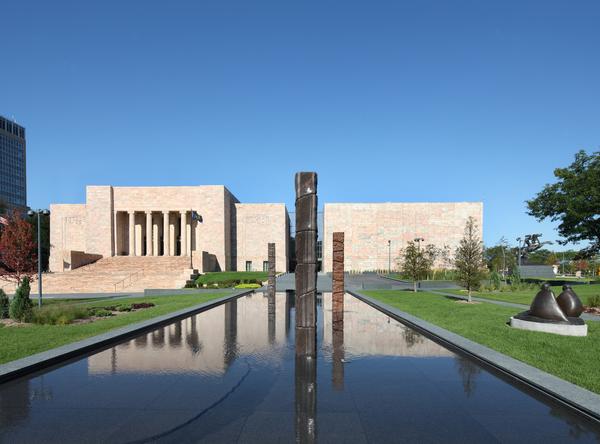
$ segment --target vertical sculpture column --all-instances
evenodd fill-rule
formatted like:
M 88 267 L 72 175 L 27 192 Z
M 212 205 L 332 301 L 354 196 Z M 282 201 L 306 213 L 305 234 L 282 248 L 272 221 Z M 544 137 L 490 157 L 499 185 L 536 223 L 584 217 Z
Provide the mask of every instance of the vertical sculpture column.
M 297 264 L 295 272 L 296 300 L 296 337 L 295 384 L 296 442 L 315 442 L 317 435 L 316 412 L 317 389 L 316 376 L 317 369 L 316 348 L 316 297 L 317 267 L 316 253 L 317 231 L 317 175 L 313 172 L 301 172 L 296 174 L 295 180 L 296 198 L 296 252 Z
M 170 232 L 169 223 L 169 212 L 167 211 L 163 211 L 163 255 L 165 256 L 169 256 L 170 251 L 169 250 L 170 246 L 169 245 L 169 230 Z
M 135 212 L 131 211 L 128 212 L 129 218 L 129 256 L 135 256 Z
M 152 225 L 152 213 L 151 211 L 147 211 L 145 212 L 146 218 L 146 256 L 152 256 L 152 236 L 153 232 Z
M 275 322 L 276 318 L 275 310 L 276 306 L 275 296 L 276 288 L 276 280 L 275 276 L 276 272 L 276 252 L 275 243 L 268 243 L 268 295 L 268 331 L 269 343 L 273 344 L 275 340 L 276 332 Z
M 316 303 L 317 261 L 316 254 L 317 232 L 317 175 L 313 172 L 301 172 L 296 174 L 295 182 L 296 194 L 296 252 L 297 264 L 295 272 L 296 302 L 296 352 L 303 355 L 316 356 Z
M 268 290 L 269 294 L 275 293 L 276 281 L 276 250 L 275 243 L 268 243 Z
M 180 256 L 187 256 L 187 223 L 186 219 L 187 211 L 180 211 L 181 219 L 180 218 L 181 223 L 180 228 Z
M 333 348 L 332 359 L 332 380 L 334 389 L 343 390 L 344 384 L 344 315 L 344 232 L 333 232 L 333 278 L 332 287 L 333 291 L 332 298 L 332 344 Z

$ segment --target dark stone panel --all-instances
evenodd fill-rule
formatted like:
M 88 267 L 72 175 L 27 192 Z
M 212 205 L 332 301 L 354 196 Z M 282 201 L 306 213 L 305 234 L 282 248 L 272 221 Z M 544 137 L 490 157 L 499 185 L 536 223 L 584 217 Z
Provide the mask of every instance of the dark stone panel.
M 311 230 L 317 231 L 317 207 L 318 201 L 317 196 L 313 194 L 304 196 L 297 199 L 295 204 L 296 210 L 296 232 Z
M 297 263 L 310 264 L 316 264 L 317 260 L 316 253 L 317 231 L 300 231 L 302 232 L 297 232 L 296 237 Z
M 295 178 L 295 182 L 296 198 L 306 195 L 311 194 L 316 194 L 317 190 L 317 174 L 314 172 L 297 172 Z

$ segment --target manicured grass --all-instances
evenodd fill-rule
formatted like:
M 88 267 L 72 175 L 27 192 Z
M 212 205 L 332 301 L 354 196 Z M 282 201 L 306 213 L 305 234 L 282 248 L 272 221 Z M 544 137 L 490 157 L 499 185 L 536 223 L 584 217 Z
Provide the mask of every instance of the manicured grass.
M 209 284 L 222 282 L 226 281 L 237 280 L 258 280 L 262 281 L 268 279 L 268 272 L 215 272 L 213 273 L 207 273 L 199 277 L 196 282 L 199 284 Z
M 46 298 L 42 297 L 42 306 L 48 305 L 52 305 L 68 303 L 84 303 L 96 301 L 101 300 L 106 300 L 106 298 L 67 298 L 63 299 L 55 298 Z M 32 297 L 32 301 L 36 307 L 38 302 L 37 297 Z
M 570 337 L 513 329 L 506 324 L 510 317 L 519 311 L 513 308 L 484 303 L 474 304 L 466 304 L 438 295 L 422 292 L 416 293 L 388 290 L 363 291 L 369 296 L 479 343 L 595 392 L 600 394 L 600 373 L 597 368 L 597 364 L 600 360 L 600 322 L 588 322 L 588 337 Z
M 479 292 L 472 292 L 473 296 L 489 299 L 530 305 L 533 299 L 539 290 L 539 286 L 534 289 L 528 290 L 511 291 Z M 584 305 L 588 305 L 588 297 L 596 295 L 600 295 L 600 285 L 578 285 L 572 287 L 575 292 L 579 297 Z M 459 295 L 466 296 L 466 291 L 462 290 L 442 290 L 446 292 Z M 562 286 L 551 286 L 552 290 L 557 297 L 562 291 Z
M 100 307 L 122 303 L 133 303 L 148 302 L 155 303 L 154 307 L 110 317 L 90 323 L 83 324 L 57 325 L 30 325 L 19 327 L 8 327 L 0 328 L 0 364 L 96 335 L 116 328 L 162 315 L 224 296 L 231 292 L 225 291 L 216 293 L 204 294 L 125 298 L 91 302 L 85 307 Z

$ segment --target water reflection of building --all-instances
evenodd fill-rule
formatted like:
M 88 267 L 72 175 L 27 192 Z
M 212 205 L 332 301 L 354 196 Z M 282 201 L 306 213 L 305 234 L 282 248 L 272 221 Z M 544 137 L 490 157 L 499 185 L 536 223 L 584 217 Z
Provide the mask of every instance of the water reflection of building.
M 142 371 L 147 373 L 178 372 L 195 372 L 218 375 L 223 374 L 238 354 L 246 354 L 272 356 L 272 347 L 283 347 L 286 342 L 286 333 L 289 329 L 290 295 L 278 294 L 270 308 L 267 293 L 254 293 L 153 331 L 106 351 L 90 356 L 88 362 L 90 374 L 98 374 Z
M 343 346 L 346 353 L 353 355 L 406 356 L 453 356 L 452 352 L 434 342 L 427 339 L 381 312 L 369 306 L 352 296 L 346 294 L 344 299 L 343 334 Z M 322 298 L 324 322 L 323 339 L 323 348 L 333 348 L 332 309 L 332 293 L 324 293 Z

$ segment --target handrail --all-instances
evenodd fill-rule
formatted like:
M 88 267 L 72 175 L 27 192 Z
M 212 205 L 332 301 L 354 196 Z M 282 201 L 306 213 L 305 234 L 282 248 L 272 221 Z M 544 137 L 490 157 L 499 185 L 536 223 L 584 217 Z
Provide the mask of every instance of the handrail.
M 114 283 L 114 290 L 116 293 L 117 289 L 117 285 L 122 284 L 121 290 L 122 289 L 123 290 L 127 287 L 131 286 L 133 278 L 140 274 L 141 274 L 142 277 L 144 274 L 144 269 L 142 269 L 130 274 L 121 280 Z M 129 283 L 126 287 L 125 283 L 129 278 Z

